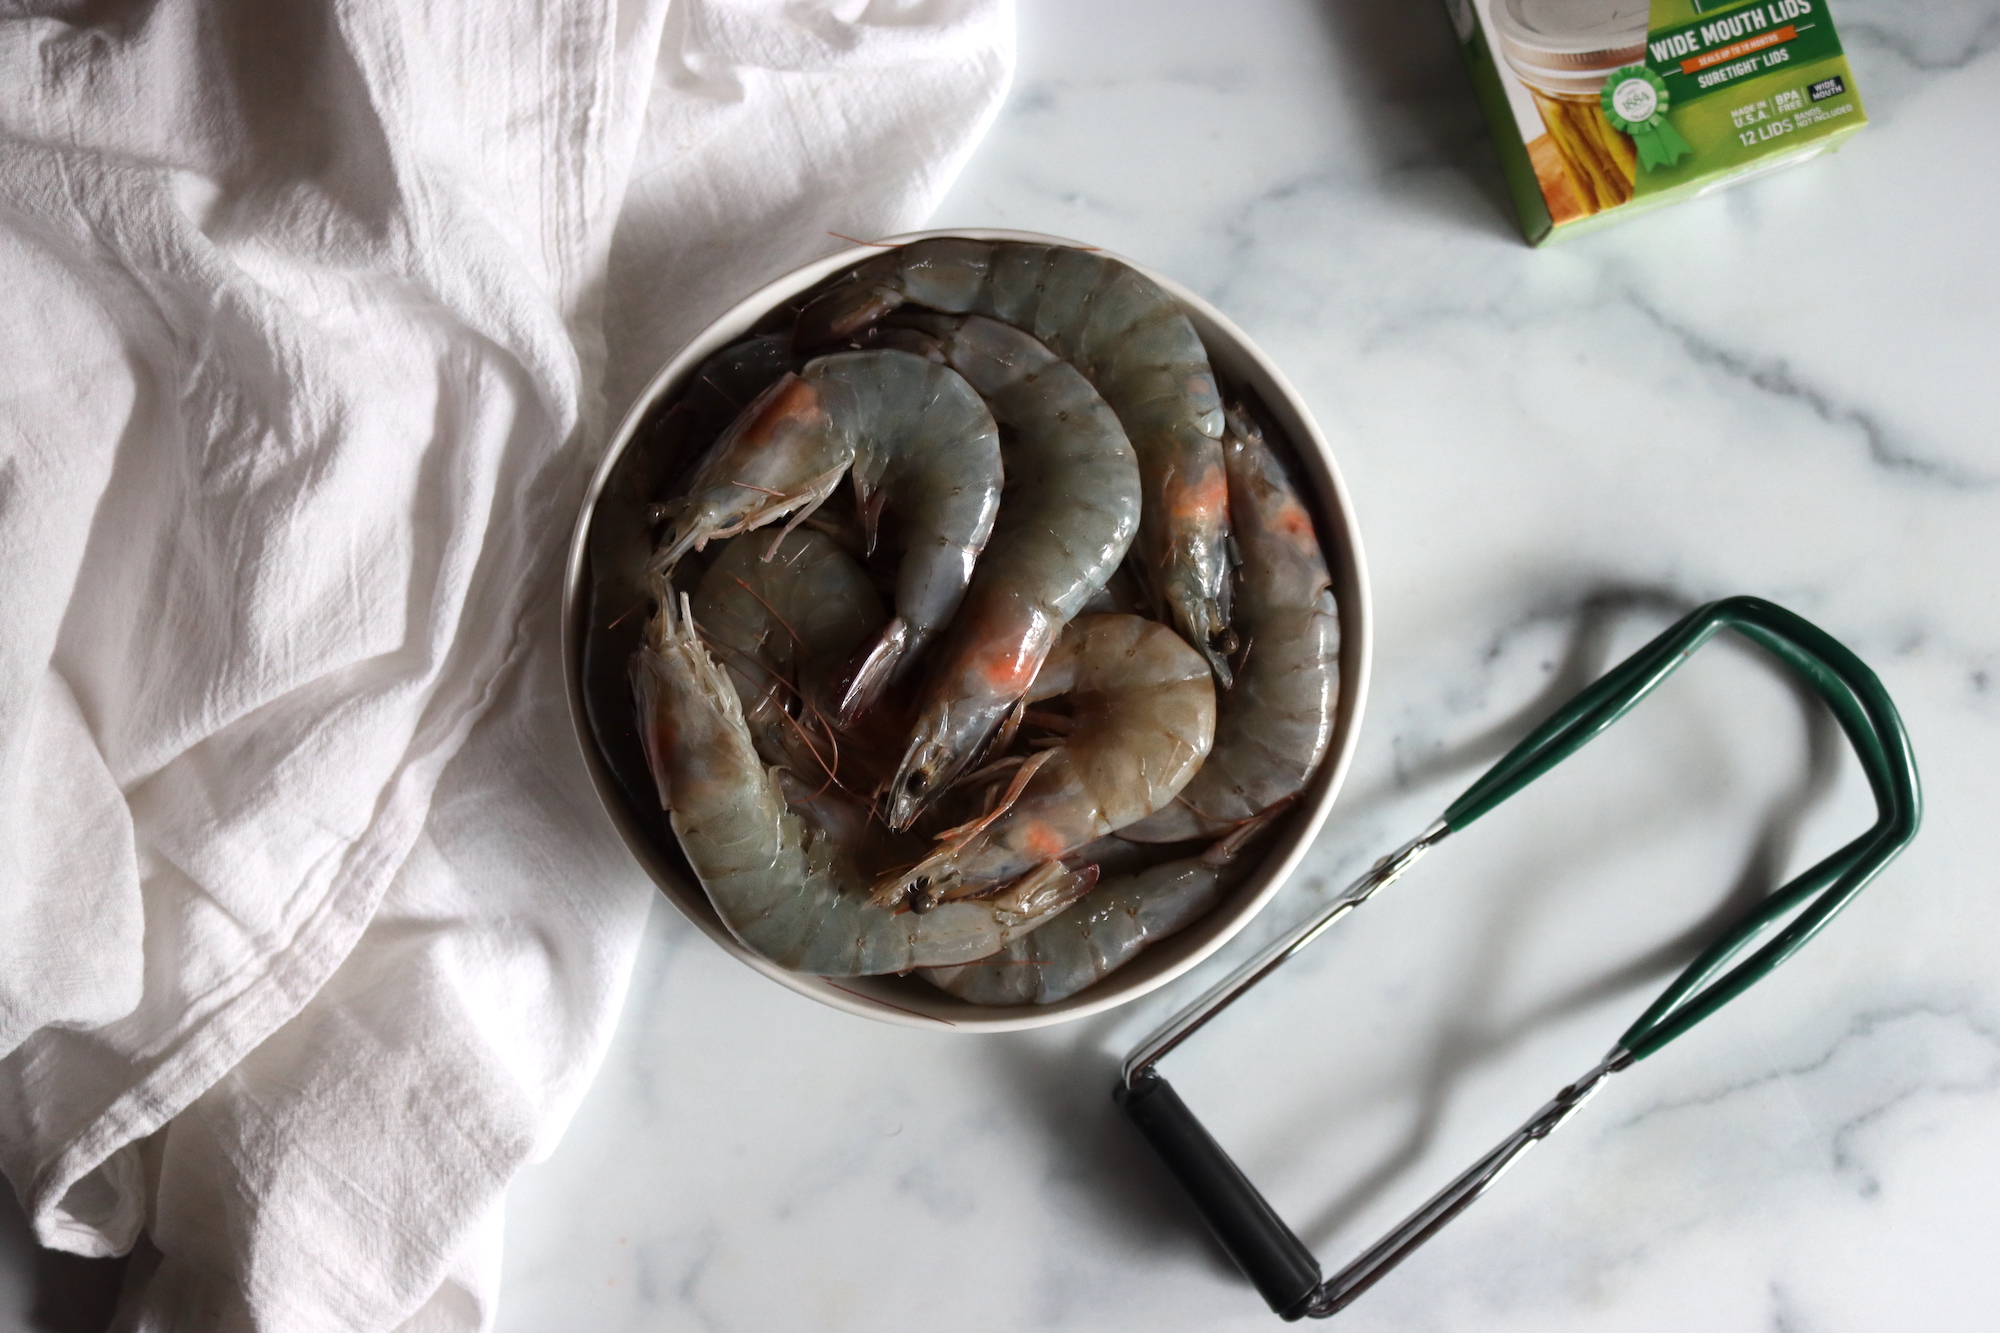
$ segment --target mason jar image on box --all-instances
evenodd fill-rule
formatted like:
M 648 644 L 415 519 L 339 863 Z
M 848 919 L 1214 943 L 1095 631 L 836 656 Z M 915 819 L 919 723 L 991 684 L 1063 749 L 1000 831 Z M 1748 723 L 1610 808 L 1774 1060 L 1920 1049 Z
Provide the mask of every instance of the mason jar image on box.
M 1529 154 L 1553 219 L 1558 224 L 1626 203 L 1633 195 L 1637 166 L 1634 142 L 1607 120 L 1600 100 L 1607 78 L 1619 69 L 1644 62 L 1650 7 L 1649 0 L 1490 0 L 1492 30 L 1508 67 L 1529 91 L 1548 133 L 1528 144 Z

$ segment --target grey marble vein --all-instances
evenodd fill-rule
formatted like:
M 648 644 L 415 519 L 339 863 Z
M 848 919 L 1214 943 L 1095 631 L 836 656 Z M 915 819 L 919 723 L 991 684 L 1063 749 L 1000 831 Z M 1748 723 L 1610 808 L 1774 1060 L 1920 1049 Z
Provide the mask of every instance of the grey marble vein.
M 1763 393 L 1799 406 L 1824 423 L 1858 435 L 1871 461 L 1885 470 L 1914 480 L 1954 489 L 1988 489 L 2000 482 L 2000 476 L 1920 453 L 1885 425 L 1874 412 L 1840 400 L 1832 390 L 1803 378 L 1783 356 L 1759 356 L 1728 346 L 1677 320 L 1635 291 L 1623 298 L 1676 343 L 1692 362 Z

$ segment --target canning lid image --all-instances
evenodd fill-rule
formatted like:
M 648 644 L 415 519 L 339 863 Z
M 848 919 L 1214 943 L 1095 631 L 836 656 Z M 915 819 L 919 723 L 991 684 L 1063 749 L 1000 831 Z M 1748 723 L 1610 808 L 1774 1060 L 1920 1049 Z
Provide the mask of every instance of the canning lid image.
M 1547 132 L 1527 145 L 1554 222 L 1558 224 L 1623 204 L 1632 197 L 1638 168 L 1633 141 L 1608 123 L 1599 100 L 1606 79 L 1619 69 L 1644 62 L 1650 0 L 1491 0 L 1492 25 L 1505 61 L 1533 98 Z

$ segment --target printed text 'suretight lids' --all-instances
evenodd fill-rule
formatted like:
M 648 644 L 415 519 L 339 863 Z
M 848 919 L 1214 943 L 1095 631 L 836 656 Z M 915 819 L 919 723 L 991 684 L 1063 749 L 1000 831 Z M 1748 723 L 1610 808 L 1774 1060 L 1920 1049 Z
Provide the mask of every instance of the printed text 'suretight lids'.
M 1643 61 L 1650 11 L 1650 0 L 1491 0 L 1492 19 L 1507 61 L 1524 81 L 1547 92 L 1595 96 L 1611 71 Z

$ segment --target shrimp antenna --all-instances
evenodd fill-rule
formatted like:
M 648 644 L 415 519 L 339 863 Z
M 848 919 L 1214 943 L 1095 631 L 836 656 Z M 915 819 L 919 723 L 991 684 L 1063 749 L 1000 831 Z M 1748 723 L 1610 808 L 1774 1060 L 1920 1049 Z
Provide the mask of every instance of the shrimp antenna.
M 746 581 L 739 576 L 732 576 L 733 580 L 765 609 L 773 618 L 790 636 L 795 644 L 800 647 L 805 647 L 803 638 L 790 625 L 768 600 Z
M 700 376 L 700 382 L 708 387 L 732 406 L 740 411 L 743 405 L 737 398 L 726 391 L 709 376 Z
M 1023 760 L 1001 800 L 994 808 L 967 822 L 937 835 L 938 847 L 929 855 L 902 874 L 879 881 L 871 895 L 871 901 L 882 906 L 892 905 L 907 895 L 912 887 L 955 858 L 985 829 L 1013 806 L 1034 774 L 1058 752 L 1046 750 Z
M 720 651 L 741 666 L 745 666 L 776 683 L 796 698 L 824 724 L 824 718 L 807 693 L 797 684 L 749 654 L 723 641 L 716 639 L 697 625 L 696 630 L 706 645 Z M 849 795 L 861 800 L 860 794 L 838 779 L 838 739 L 829 728 L 824 732 L 832 752 L 831 761 L 814 742 L 811 732 L 787 711 L 780 709 L 781 714 L 796 732 L 827 779 L 814 794 L 815 799 L 826 791 L 830 784 Z

